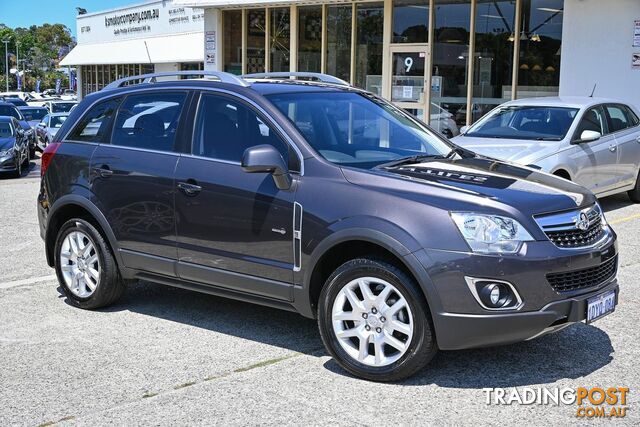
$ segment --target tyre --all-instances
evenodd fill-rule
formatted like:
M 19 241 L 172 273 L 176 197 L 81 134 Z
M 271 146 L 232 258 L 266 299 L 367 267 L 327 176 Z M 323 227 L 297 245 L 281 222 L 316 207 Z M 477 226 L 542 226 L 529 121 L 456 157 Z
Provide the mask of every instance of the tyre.
M 33 156 L 32 156 L 30 151 L 28 148 L 26 151 L 26 157 L 23 163 L 22 168 L 26 168 L 28 172 L 28 170 L 30 165 L 30 161 Z
M 409 377 L 427 365 L 438 350 L 428 308 L 421 290 L 415 281 L 394 265 L 369 257 L 350 260 L 341 266 L 328 278 L 320 295 L 318 311 L 318 321 L 321 337 L 331 356 L 346 370 L 356 376 L 370 380 L 383 382 L 396 381 Z
M 635 203 L 640 203 L 640 174 L 639 172 L 634 189 L 628 191 L 628 195 L 631 201 Z
M 95 309 L 112 304 L 122 295 L 125 285 L 119 274 L 118 268 L 112 253 L 104 238 L 96 228 L 88 222 L 82 219 L 72 219 L 63 224 L 58 233 L 55 245 L 55 270 L 59 282 L 70 302 L 76 306 L 86 309 Z
M 13 173 L 15 178 L 20 178 L 22 175 L 22 170 L 23 162 L 22 162 L 19 160 L 17 160 L 16 163 L 16 168 L 14 172 Z

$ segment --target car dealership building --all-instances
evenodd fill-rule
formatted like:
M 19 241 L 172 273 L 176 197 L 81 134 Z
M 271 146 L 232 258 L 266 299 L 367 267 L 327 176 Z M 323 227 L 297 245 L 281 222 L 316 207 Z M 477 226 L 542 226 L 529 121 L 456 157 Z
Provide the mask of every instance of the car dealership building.
M 640 0 L 417 0 L 350 1 L 284 0 L 157 0 L 117 9 L 77 16 L 77 46 L 62 60 L 62 65 L 77 66 L 79 96 L 98 90 L 117 78 L 141 73 L 195 69 L 222 70 L 237 74 L 286 71 L 324 72 L 383 96 L 434 125 L 447 134 L 476 120 L 494 106 L 511 99 L 540 96 L 592 94 L 619 99 L 640 108 Z M 446 122 L 455 123 L 455 130 L 447 128 Z

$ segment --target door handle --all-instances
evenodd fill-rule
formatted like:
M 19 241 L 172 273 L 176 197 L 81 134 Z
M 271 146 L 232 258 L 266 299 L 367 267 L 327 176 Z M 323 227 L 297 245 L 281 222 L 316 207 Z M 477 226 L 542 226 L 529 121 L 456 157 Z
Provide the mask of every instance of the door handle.
M 609 148 L 608 146 L 610 152 L 614 152 L 618 149 L 617 148 L 615 144 L 611 144 L 610 146 L 609 144 Z
M 191 179 L 190 179 L 185 182 L 178 182 L 177 187 L 184 193 L 188 196 L 194 196 L 198 194 L 202 189 L 202 187 L 198 185 L 197 184 L 195 180 Z
M 94 170 L 98 176 L 103 178 L 107 178 L 113 175 L 113 171 L 110 169 L 108 165 L 102 165 L 99 167 L 94 168 Z

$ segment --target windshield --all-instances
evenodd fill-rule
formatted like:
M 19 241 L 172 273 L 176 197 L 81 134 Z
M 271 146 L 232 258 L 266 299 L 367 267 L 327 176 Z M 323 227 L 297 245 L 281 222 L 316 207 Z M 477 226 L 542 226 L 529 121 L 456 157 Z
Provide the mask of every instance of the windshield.
M 571 126 L 579 109 L 572 108 L 535 106 L 506 106 L 498 108 L 471 128 L 464 136 L 491 138 L 526 139 L 539 140 L 555 140 L 559 141 L 563 139 Z
M 6 122 L 0 122 L 0 138 L 5 138 L 12 137 L 13 135 L 13 129 L 10 123 Z
M 75 104 L 73 103 L 52 103 L 51 105 L 51 109 L 53 113 L 60 112 L 69 112 Z
M 47 109 L 45 108 L 26 108 L 21 110 L 25 116 L 31 116 L 31 120 L 42 120 L 47 113 Z
M 51 118 L 49 127 L 54 128 L 60 128 L 65 120 L 66 120 L 68 116 L 52 116 Z
M 275 94 L 266 96 L 297 128 L 313 148 L 328 161 L 341 165 L 369 168 L 408 156 L 444 156 L 451 152 L 451 147 L 441 139 L 403 114 L 396 108 L 376 98 L 353 92 L 305 92 L 303 93 Z
M 22 118 L 19 112 L 16 107 L 5 105 L 1 105 L 0 108 L 0 116 L 6 116 L 13 117 L 19 120 L 23 119 Z

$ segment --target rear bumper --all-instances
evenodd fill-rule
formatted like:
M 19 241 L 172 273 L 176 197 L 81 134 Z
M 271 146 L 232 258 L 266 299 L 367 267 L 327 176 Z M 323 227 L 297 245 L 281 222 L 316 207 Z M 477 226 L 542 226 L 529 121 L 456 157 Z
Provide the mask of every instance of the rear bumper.
M 535 338 L 558 330 L 586 319 L 587 299 L 591 297 L 610 290 L 615 290 L 617 304 L 619 288 L 615 279 L 605 286 L 596 291 L 576 297 L 553 302 L 538 311 L 477 315 L 450 313 L 440 313 L 434 317 L 434 323 L 437 331 L 437 337 L 439 348 L 445 350 L 452 350 L 513 343 Z

